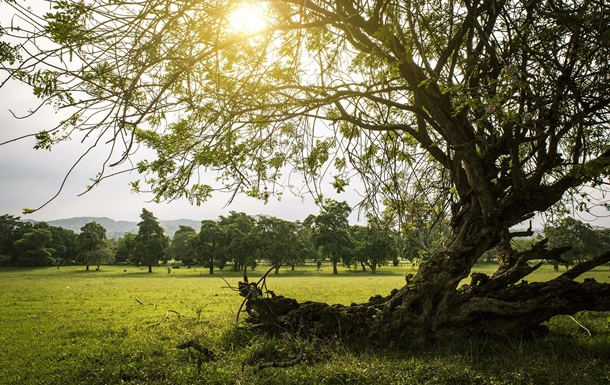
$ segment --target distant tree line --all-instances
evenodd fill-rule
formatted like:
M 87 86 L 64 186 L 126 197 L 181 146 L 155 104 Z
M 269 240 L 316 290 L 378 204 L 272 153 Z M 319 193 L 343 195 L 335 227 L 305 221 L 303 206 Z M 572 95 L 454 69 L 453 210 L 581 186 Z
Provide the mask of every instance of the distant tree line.
M 346 203 L 326 199 L 318 215 L 310 215 L 305 220 L 293 222 L 270 216 L 253 217 L 242 212 L 231 211 L 228 216 L 221 216 L 216 220 L 207 219 L 202 221 L 199 231 L 189 226 L 181 226 L 170 239 L 152 212 L 143 208 L 137 233 L 127 233 L 117 239 L 107 239 L 105 227 L 95 222 L 90 222 L 83 226 L 80 233 L 49 225 L 45 222 L 29 223 L 11 215 L 0 216 L 0 266 L 21 266 L 26 267 L 43 266 L 84 265 L 86 270 L 93 266 L 115 263 L 148 267 L 150 273 L 156 265 L 170 262 L 176 265 L 203 266 L 213 275 L 216 268 L 238 271 L 256 267 L 260 263 L 275 266 L 277 274 L 282 266 L 293 268 L 306 262 L 320 266 L 330 263 L 336 275 L 338 264 L 376 273 L 377 268 L 391 263 L 396 265 L 402 260 L 417 262 L 443 247 L 443 222 L 439 221 L 433 226 L 422 222 L 422 217 L 398 229 L 391 219 L 368 218 L 366 226 L 349 224 L 348 217 L 352 208 Z M 610 229 L 600 229 L 572 218 L 568 217 L 548 224 L 543 231 L 552 246 L 570 245 L 573 249 L 563 255 L 565 266 L 584 261 L 610 247 Z M 539 237 L 513 239 L 516 247 L 525 249 L 543 238 Z M 495 256 L 491 252 L 484 255 L 481 261 L 493 262 Z M 553 261 L 556 269 L 561 262 Z

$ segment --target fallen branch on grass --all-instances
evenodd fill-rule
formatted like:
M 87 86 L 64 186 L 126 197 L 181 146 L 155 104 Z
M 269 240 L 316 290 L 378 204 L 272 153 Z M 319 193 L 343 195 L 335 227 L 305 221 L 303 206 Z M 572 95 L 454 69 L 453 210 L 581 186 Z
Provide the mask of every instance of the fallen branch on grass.
M 161 321 L 155 324 L 150 325 L 151 327 L 156 326 L 158 326 L 165 322 L 169 317 L 169 313 L 171 312 L 177 314 L 179 318 L 181 314 L 176 311 L 171 309 L 168 309 L 165 315 Z
M 211 349 L 207 348 L 192 340 L 188 340 L 190 341 L 176 345 L 176 348 L 183 350 L 186 349 L 191 348 L 201 354 L 192 353 L 195 354 L 190 356 L 195 359 L 196 361 L 198 372 L 201 372 L 202 364 L 204 362 L 210 361 L 216 359 L 215 354 Z
M 203 355 L 203 356 L 209 360 L 214 359 L 215 357 L 215 353 L 210 349 L 201 345 L 193 340 L 192 340 L 187 341 L 187 342 L 176 345 L 176 348 L 183 350 L 186 349 L 191 348 L 197 351 Z
M 135 298 L 136 303 L 137 302 L 141 305 L 145 305 L 142 301 L 137 298 Z M 156 304 L 151 302 L 152 303 L 148 303 L 148 305 L 155 306 L 156 308 Z
M 586 331 L 589 336 L 591 337 L 592 335 L 591 331 L 583 325 L 572 316 L 568 315 L 569 318 L 573 321 L 579 326 Z

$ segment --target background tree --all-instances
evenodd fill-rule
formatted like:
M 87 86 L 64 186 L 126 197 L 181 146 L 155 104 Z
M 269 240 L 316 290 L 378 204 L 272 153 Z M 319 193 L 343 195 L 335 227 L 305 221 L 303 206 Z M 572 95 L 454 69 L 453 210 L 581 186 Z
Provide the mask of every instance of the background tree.
M 17 252 L 17 263 L 22 266 L 47 266 L 52 265 L 56 262 L 52 257 L 55 250 L 50 247 L 52 240 L 52 236 L 51 231 L 47 228 L 30 228 L 20 239 L 14 242 L 14 246 Z
M 275 274 L 278 274 L 281 266 L 289 260 L 290 256 L 296 255 L 298 251 L 297 225 L 293 222 L 288 221 L 273 217 L 260 217 L 257 222 L 256 227 L 259 239 L 259 253 L 260 257 L 268 260 L 275 268 Z
M 581 263 L 590 260 L 601 253 L 605 250 L 610 250 L 607 245 L 605 245 L 591 225 L 575 219 L 571 217 L 566 217 L 544 227 L 544 234 L 549 240 L 550 247 L 560 247 L 569 246 L 571 249 L 562 254 L 560 259 L 555 261 L 555 263 L 562 263 L 567 266 L 577 263 Z
M 351 212 L 350 206 L 345 202 L 338 202 L 330 199 L 326 199 L 318 215 L 310 215 L 304 222 L 311 227 L 314 244 L 323 256 L 331 261 L 333 268 L 333 274 L 338 274 L 337 265 L 344 257 L 349 257 L 353 244 L 349 234 L 349 224 L 348 217 Z
M 157 264 L 165 258 L 166 252 L 169 245 L 169 238 L 164 235 L 164 230 L 153 213 L 143 208 L 140 216 L 141 220 L 138 224 L 139 231 L 134 240 L 133 249 L 134 257 L 138 264 L 148 266 L 148 272 L 152 274 L 152 266 Z
M 194 242 L 197 236 L 196 230 L 189 226 L 180 225 L 179 229 L 175 233 L 172 239 L 167 252 L 168 258 L 178 260 L 187 265 L 195 265 L 197 258 L 197 251 Z
M 396 256 L 396 251 L 388 229 L 384 229 L 380 223 L 373 218 L 371 218 L 367 226 L 356 226 L 352 227 L 352 237 L 354 241 L 354 254 L 357 262 L 361 263 L 363 270 L 365 265 L 369 266 L 373 274 L 375 274 L 377 267 L 381 266 L 389 261 L 393 260 Z
M 196 245 L 198 253 L 198 260 L 205 266 L 209 268 L 209 273 L 214 275 L 214 268 L 217 264 L 222 269 L 225 263 L 225 252 L 227 245 L 227 238 L 226 229 L 222 227 L 217 221 L 211 220 L 203 220 L 198 236 Z
M 295 265 L 302 263 L 306 260 L 317 261 L 319 256 L 315 249 L 315 246 L 313 242 L 311 229 L 302 222 L 300 221 L 295 221 L 296 231 L 296 244 L 291 254 L 288 254 L 285 260 L 287 264 L 291 265 L 291 270 L 294 270 Z
M 99 265 L 112 262 L 114 259 L 114 252 L 108 247 L 105 227 L 94 221 L 86 224 L 81 228 L 81 233 L 77 236 L 76 240 L 79 262 L 85 264 L 86 268 L 86 271 L 89 271 L 89 265 L 96 265 L 99 271 Z
M 17 240 L 21 239 L 27 226 L 24 222 L 20 221 L 21 218 L 6 214 L 1 216 L 0 217 L 0 265 L 15 265 L 17 261 L 17 251 L 14 244 Z
M 605 249 L 610 249 L 610 229 L 608 228 L 597 228 L 593 230 L 597 233 L 597 234 Z
M 227 259 L 233 261 L 233 271 L 239 271 L 244 270 L 249 266 L 255 267 L 255 258 L 257 254 L 258 246 L 258 238 L 255 230 L 256 220 L 252 217 L 242 212 L 231 211 L 229 217 L 220 216 L 219 225 L 224 229 L 226 236 L 226 246 L 225 250 Z
M 77 234 L 72 230 L 54 226 L 49 226 L 52 236 L 52 240 L 50 247 L 54 249 L 53 257 L 58 265 L 67 265 L 74 264 L 77 256 Z
M 12 1 L 1 4 L 19 14 L 19 24 L 4 33 L 12 41 L 2 54 L 5 77 L 28 84 L 41 102 L 69 108 L 71 115 L 53 127 L 35 134 L 37 148 L 44 149 L 85 130 L 92 144 L 108 143 L 107 170 L 128 164 L 135 149 L 149 146 L 157 155 L 137 163 L 143 181 L 132 183 L 135 190 L 149 186 L 157 200 L 185 198 L 198 205 L 219 188 L 267 200 L 292 184 L 284 169 L 300 174 L 321 203 L 320 187 L 330 179 L 336 191 L 345 191 L 353 177 L 364 181 L 362 209 L 378 214 L 386 206 L 403 216 L 402 206 L 386 205 L 397 199 L 397 188 L 429 193 L 448 210 L 450 231 L 443 248 L 423 261 L 414 280 L 379 303 L 346 308 L 307 303 L 297 307 L 266 298 L 248 297 L 251 321 L 268 329 L 311 330 L 319 335 L 372 336 L 377 341 L 389 340 L 421 345 L 428 338 L 444 338 L 476 330 L 490 334 L 525 333 L 556 314 L 610 309 L 610 285 L 574 280 L 584 272 L 610 260 L 610 252 L 575 266 L 556 279 L 544 283 L 516 284 L 541 265 L 532 261 L 554 259 L 565 249 L 550 249 L 542 242 L 525 251 L 514 251 L 510 239 L 532 233 L 514 231 L 514 226 L 577 194 L 584 187 L 604 188 L 610 172 L 610 68 L 609 19 L 606 0 L 573 1 L 467 0 L 459 1 L 327 0 L 264 2 L 267 27 L 255 34 L 227 27 L 231 13 L 241 5 L 239 1 L 193 2 L 91 0 L 87 2 L 57 2 L 44 18 Z M 483 252 L 493 248 L 499 265 L 495 274 L 457 290 Z M 201 171 L 218 171 L 214 187 Z M 418 173 L 426 178 L 404 178 Z M 92 185 L 106 177 L 102 172 Z
M 136 234 L 128 232 L 121 237 L 117 239 L 115 247 L 115 261 L 119 263 L 124 263 L 130 261 L 136 263 L 134 259 L 135 251 L 135 242 Z

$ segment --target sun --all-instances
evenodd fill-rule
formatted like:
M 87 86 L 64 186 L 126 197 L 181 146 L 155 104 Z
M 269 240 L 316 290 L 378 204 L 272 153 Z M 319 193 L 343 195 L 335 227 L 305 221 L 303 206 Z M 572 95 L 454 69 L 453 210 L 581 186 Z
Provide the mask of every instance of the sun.
M 267 27 L 268 24 L 264 16 L 266 13 L 262 5 L 254 4 L 244 4 L 229 14 L 228 21 L 230 29 L 238 33 L 253 34 L 259 32 Z

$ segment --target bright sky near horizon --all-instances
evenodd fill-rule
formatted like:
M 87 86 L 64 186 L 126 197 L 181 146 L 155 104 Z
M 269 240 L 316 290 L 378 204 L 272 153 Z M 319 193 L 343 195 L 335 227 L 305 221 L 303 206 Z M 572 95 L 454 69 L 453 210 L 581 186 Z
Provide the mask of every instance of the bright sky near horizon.
M 72 172 L 59 196 L 35 214 L 22 215 L 23 208 L 36 208 L 43 204 L 57 193 L 65 175 L 87 147 L 75 139 L 53 147 L 51 151 L 33 149 L 35 138 L 28 138 L 0 146 L 0 215 L 7 214 L 40 221 L 78 217 L 107 217 L 117 220 L 137 221 L 143 207 L 151 211 L 160 219 L 168 220 L 185 218 L 197 220 L 214 219 L 221 215 L 228 215 L 230 211 L 244 212 L 250 215 L 268 215 L 290 220 L 303 220 L 310 214 L 317 214 L 319 210 L 311 196 L 297 197 L 286 190 L 280 201 L 271 198 L 267 204 L 261 201 L 238 195 L 231 205 L 226 205 L 232 194 L 226 193 L 216 193 L 211 200 L 197 207 L 184 200 L 156 204 L 150 202 L 152 195 L 132 193 L 128 183 L 140 178 L 137 173 L 119 175 L 105 180 L 91 191 L 79 196 L 99 171 L 106 154 L 102 151 L 93 152 Z M 10 90 L 0 88 L 0 143 L 18 137 L 54 127 L 61 118 L 49 108 L 27 119 L 16 119 L 10 111 L 20 116 L 36 106 L 37 100 L 22 87 L 15 86 Z M 610 227 L 610 212 L 600 207 L 596 216 L 578 213 L 574 216 L 595 226 Z M 334 194 L 331 186 L 327 184 L 325 193 L 338 200 L 345 200 L 353 207 L 359 200 L 358 194 L 354 190 L 338 195 Z M 358 213 L 354 212 L 350 219 L 353 223 L 358 221 Z M 534 228 L 543 227 L 539 219 L 534 222 Z
M 227 206 L 231 193 L 215 193 L 212 199 L 198 207 L 184 200 L 156 204 L 150 202 L 152 195 L 132 193 L 128 182 L 140 179 L 138 173 L 122 174 L 106 179 L 92 190 L 81 196 L 92 178 L 99 172 L 106 153 L 102 151 L 92 152 L 72 172 L 58 197 L 37 212 L 26 215 L 22 214 L 24 208 L 37 208 L 53 197 L 60 188 L 64 177 L 78 158 L 88 147 L 88 143 L 82 144 L 77 139 L 58 144 L 50 150 L 34 150 L 35 139 L 31 137 L 0 146 L 0 215 L 7 214 L 40 221 L 78 217 L 107 217 L 117 220 L 138 220 L 143 207 L 153 212 L 158 218 L 166 220 L 187 218 L 197 220 L 214 219 L 221 215 L 228 215 L 231 210 L 253 215 L 264 214 L 290 220 L 303 220 L 310 214 L 317 214 L 319 210 L 311 196 L 298 197 L 285 190 L 280 202 L 272 197 L 267 203 L 248 197 L 238 195 L 231 204 Z M 0 143 L 22 136 L 53 128 L 62 119 L 50 108 L 46 108 L 28 119 L 16 119 L 10 111 L 21 117 L 36 106 L 38 101 L 23 87 L 15 86 L 10 89 L 0 89 Z M 338 200 L 345 200 L 353 206 L 360 200 L 355 192 L 338 195 L 333 194 L 330 184 L 325 192 Z M 355 222 L 359 217 L 355 212 L 350 219 Z
M 39 211 L 28 215 L 22 215 L 23 208 L 37 208 L 53 197 L 61 187 L 63 178 L 80 156 L 85 152 L 92 141 L 82 144 L 77 138 L 53 147 L 51 151 L 33 149 L 36 140 L 32 137 L 0 146 L 0 215 L 7 214 L 38 220 L 47 220 L 86 216 L 104 216 L 119 220 L 137 220 L 143 206 L 151 211 L 160 219 L 212 219 L 222 215 L 228 215 L 230 211 L 241 211 L 253 215 L 261 214 L 274 216 L 289 220 L 298 220 L 320 212 L 311 196 L 297 197 L 286 191 L 281 200 L 271 199 L 267 203 L 243 196 L 237 196 L 231 205 L 226 206 L 232 195 L 228 193 L 216 193 L 211 200 L 198 207 L 185 200 L 156 204 L 150 202 L 152 195 L 132 193 L 128 182 L 140 179 L 137 173 L 119 175 L 105 180 L 98 186 L 83 196 L 79 196 L 99 171 L 107 155 L 107 150 L 94 150 L 73 170 L 59 196 Z M 62 117 L 48 106 L 28 119 L 17 119 L 12 115 L 23 116 L 38 106 L 39 100 L 32 95 L 31 91 L 14 81 L 0 88 L 0 143 L 55 127 Z M 357 194 L 353 192 L 333 197 L 339 200 L 346 200 L 353 206 L 359 201 Z M 251 13 L 247 27 L 240 26 L 243 22 L 237 14 L 234 21 L 239 28 L 261 28 L 251 23 Z M 9 24 L 8 13 L 0 14 L 0 21 L 4 26 Z M 48 5 L 30 2 L 29 6 L 42 7 L 41 12 L 46 11 Z M 328 194 L 334 195 L 329 187 Z M 356 213 L 351 220 L 357 220 Z
M 23 208 L 37 208 L 55 195 L 61 185 L 63 178 L 77 159 L 88 147 L 88 143 L 83 144 L 76 140 L 71 140 L 53 147 L 51 151 L 33 149 L 36 140 L 32 137 L 0 146 L 0 215 L 8 214 L 36 220 L 49 220 L 83 216 L 108 217 L 117 220 L 137 220 L 143 207 L 151 211 L 160 219 L 213 219 L 221 215 L 228 215 L 230 211 L 241 211 L 251 215 L 263 214 L 290 220 L 303 220 L 310 214 L 317 214 L 319 210 L 311 196 L 297 197 L 286 191 L 280 200 L 270 199 L 267 204 L 261 201 L 238 195 L 231 205 L 226 206 L 232 194 L 217 192 L 211 200 L 198 207 L 184 200 L 158 204 L 150 202 L 152 195 L 132 193 L 128 182 L 140 179 L 137 173 L 119 175 L 105 180 L 91 191 L 79 196 L 98 172 L 107 154 L 103 151 L 93 151 L 72 172 L 59 196 L 39 211 L 28 215 L 22 215 Z M 19 116 L 23 116 L 31 109 L 36 107 L 38 101 L 24 88 L 16 85 L 9 89 L 0 89 L 0 143 L 25 135 L 53 128 L 62 118 L 49 107 L 27 119 L 16 119 L 10 111 Z M 331 194 L 333 189 L 328 186 L 328 194 L 339 200 L 346 200 L 353 206 L 359 201 L 355 192 L 338 195 Z M 353 213 L 352 222 L 357 220 L 357 213 Z

